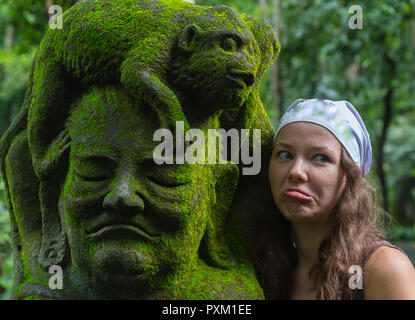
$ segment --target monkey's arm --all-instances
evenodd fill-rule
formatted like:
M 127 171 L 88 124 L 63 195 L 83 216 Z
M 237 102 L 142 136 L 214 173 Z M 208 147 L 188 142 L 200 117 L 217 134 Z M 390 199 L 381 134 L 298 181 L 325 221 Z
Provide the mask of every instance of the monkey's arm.
M 183 112 L 182 107 L 177 97 L 172 90 L 165 85 L 159 78 L 157 73 L 153 71 L 162 69 L 156 65 L 163 62 L 157 61 L 157 56 L 165 49 L 165 43 L 160 43 L 160 39 L 154 38 L 148 38 L 142 41 L 130 51 L 127 57 L 123 62 L 120 69 L 121 73 L 121 82 L 128 92 L 134 96 L 140 96 L 155 109 L 163 127 L 171 129 L 174 133 L 176 121 L 183 121 L 185 131 L 190 129 L 188 122 Z

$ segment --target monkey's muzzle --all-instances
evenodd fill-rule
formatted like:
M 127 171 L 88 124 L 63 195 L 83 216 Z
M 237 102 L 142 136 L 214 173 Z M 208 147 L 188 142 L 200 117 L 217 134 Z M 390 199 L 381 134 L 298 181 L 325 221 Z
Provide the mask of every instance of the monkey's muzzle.
M 241 86 L 241 88 L 252 86 L 254 84 L 255 78 L 254 74 L 251 72 L 235 70 L 236 69 L 231 69 L 228 74 L 227 77 Z

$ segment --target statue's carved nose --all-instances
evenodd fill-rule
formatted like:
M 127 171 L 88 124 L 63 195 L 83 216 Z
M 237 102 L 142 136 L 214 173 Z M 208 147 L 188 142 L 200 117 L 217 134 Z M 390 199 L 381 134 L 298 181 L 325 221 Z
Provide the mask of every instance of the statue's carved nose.
M 230 70 L 230 75 L 234 78 L 238 78 L 242 80 L 246 83 L 247 86 L 251 86 L 254 84 L 255 78 L 254 74 L 251 72 L 244 71 L 240 71 L 233 69 L 234 70 Z
M 106 196 L 104 200 L 103 205 L 105 209 L 111 209 L 119 212 L 123 212 L 128 213 L 128 212 L 137 213 L 137 211 L 144 211 L 144 202 L 137 191 L 133 189 L 135 189 L 132 184 L 126 181 L 122 181 L 117 185 L 116 189 L 111 192 Z

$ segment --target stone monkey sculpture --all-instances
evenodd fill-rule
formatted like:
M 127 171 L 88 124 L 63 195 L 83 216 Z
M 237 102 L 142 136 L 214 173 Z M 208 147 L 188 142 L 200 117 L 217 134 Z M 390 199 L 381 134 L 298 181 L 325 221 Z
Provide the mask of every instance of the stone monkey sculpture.
M 24 105 L 20 117 L 22 122 L 28 121 L 28 138 L 36 174 L 41 177 L 45 169 L 53 167 L 49 161 L 55 156 L 49 153 L 51 131 L 58 133 L 62 129 L 56 125 L 68 110 L 73 98 L 90 85 L 120 83 L 133 96 L 138 92 L 144 92 L 141 98 L 155 109 L 163 127 L 174 129 L 176 121 L 184 121 L 185 129 L 189 129 L 187 118 L 192 119 L 194 115 L 209 115 L 223 109 L 245 109 L 241 119 L 236 119 L 236 128 L 251 128 L 251 122 L 260 121 L 256 128 L 262 128 L 271 135 L 272 129 L 258 98 L 258 82 L 265 69 L 275 60 L 280 48 L 269 26 L 258 20 L 244 15 L 240 16 L 229 7 L 201 7 L 174 0 L 142 1 L 125 0 L 121 1 L 91 0 L 78 3 L 63 15 L 63 29 L 54 29 L 47 32 L 35 57 L 28 94 L 31 106 Z M 181 79 L 177 72 L 187 75 L 187 80 L 175 81 L 171 78 Z M 56 143 L 62 145 L 66 137 L 61 135 Z M 255 119 L 253 109 L 262 114 Z M 169 78 L 174 91 L 170 89 Z

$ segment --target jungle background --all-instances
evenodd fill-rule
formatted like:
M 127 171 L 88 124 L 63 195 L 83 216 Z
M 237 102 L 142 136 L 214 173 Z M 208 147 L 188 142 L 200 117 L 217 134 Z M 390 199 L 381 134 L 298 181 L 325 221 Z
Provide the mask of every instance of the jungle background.
M 263 18 L 271 24 L 282 46 L 282 50 L 276 63 L 266 73 L 261 84 L 261 99 L 275 128 L 283 111 L 297 98 L 324 98 L 336 100 L 348 100 L 359 110 L 371 136 L 374 155 L 369 179 L 378 191 L 380 203 L 390 216 L 387 228 L 388 239 L 402 247 L 415 263 L 415 37 L 415 0 L 367 0 L 363 1 L 319 0 L 310 1 L 298 0 L 196 0 L 197 5 L 227 5 L 239 12 Z M 30 68 L 35 52 L 47 29 L 50 16 L 47 9 L 53 5 L 60 5 L 65 12 L 76 0 L 0 0 L 0 135 L 6 130 L 22 105 L 28 81 Z M 13 265 L 11 253 L 9 216 L 5 202 L 4 184 L 0 181 L 0 299 L 9 299 L 13 273 Z M 358 5 L 362 10 L 362 27 L 356 29 L 350 28 L 349 21 L 356 22 L 352 5 Z

